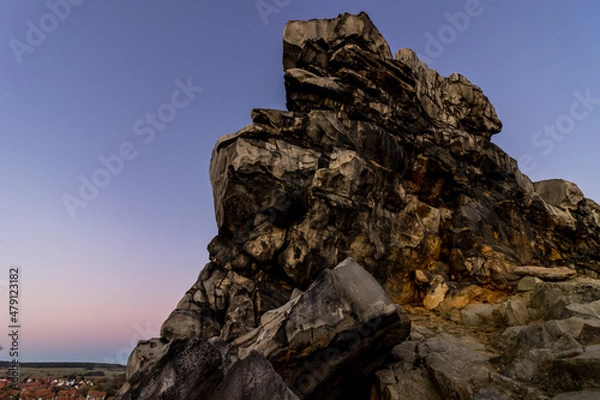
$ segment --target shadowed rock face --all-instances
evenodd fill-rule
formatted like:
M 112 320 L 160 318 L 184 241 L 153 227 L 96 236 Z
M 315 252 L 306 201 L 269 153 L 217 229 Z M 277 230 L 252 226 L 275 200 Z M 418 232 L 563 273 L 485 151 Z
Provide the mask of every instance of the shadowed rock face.
M 368 390 L 364 385 L 369 374 L 382 364 L 386 355 L 395 344 L 404 340 L 410 334 L 410 323 L 403 309 L 391 301 L 379 283 L 350 257 L 332 270 L 325 270 L 305 292 L 296 294 L 285 304 L 262 315 L 257 328 L 231 343 L 226 342 L 216 336 L 208 340 L 192 336 L 167 339 L 163 338 L 140 342 L 129 359 L 127 371 L 127 382 L 117 398 L 123 400 L 146 399 L 202 400 L 285 399 L 321 399 L 325 396 L 342 396 L 345 390 L 355 391 Z
M 407 315 L 399 305 L 393 304 L 379 283 L 350 257 L 332 270 L 325 270 L 306 292 L 300 293 L 285 305 L 264 314 L 257 329 L 232 342 L 239 347 L 241 357 L 252 351 L 261 353 L 270 360 L 275 368 L 294 392 L 303 398 L 320 399 L 328 397 L 333 398 L 365 378 L 373 368 L 381 364 L 385 355 L 398 340 L 405 340 L 410 330 Z
M 491 303 L 513 290 L 524 275 L 520 287 L 534 287 L 540 279 L 566 280 L 576 273 L 597 277 L 600 273 L 600 207 L 570 182 L 555 180 L 533 183 L 520 172 L 515 161 L 489 140 L 503 128 L 492 104 L 479 88 L 457 73 L 444 78 L 421 62 L 413 51 L 403 48 L 393 57 L 388 45 L 366 14 L 344 14 L 329 20 L 293 21 L 287 24 L 283 39 L 283 62 L 288 111 L 253 109 L 251 125 L 218 140 L 212 155 L 210 171 L 219 234 L 208 245 L 211 260 L 161 328 L 160 352 L 148 357 L 143 344 L 133 353 L 122 398 L 153 398 L 139 393 L 156 393 L 162 379 L 194 381 L 203 375 L 214 387 L 201 389 L 211 393 L 224 381 L 249 386 L 248 369 L 281 379 L 291 391 L 276 385 L 272 390 L 302 398 L 339 398 L 364 391 L 385 353 L 408 336 L 408 317 L 394 304 L 417 304 L 470 326 L 502 316 L 502 324 L 530 323 L 527 299 L 516 298 L 501 304 L 471 304 L 486 297 Z M 470 354 L 455 361 L 458 366 L 477 360 L 491 370 L 489 353 L 476 355 L 480 345 L 433 333 L 426 339 L 410 339 L 428 348 L 426 359 L 440 367 L 435 381 L 418 390 L 428 371 L 378 373 L 379 379 L 397 379 L 378 386 L 390 392 L 412 388 L 426 398 L 433 389 L 441 397 L 493 396 L 498 387 L 462 381 L 435 351 L 443 341 L 457 353 L 468 347 Z M 208 348 L 217 336 L 239 364 L 221 359 L 173 377 L 178 365 L 172 347 Z M 416 379 L 402 383 L 397 377 L 406 375 Z M 344 339 L 349 335 L 360 339 L 353 344 Z M 246 398 L 241 389 L 231 398 Z M 195 398 L 183 391 L 180 398 Z
M 235 348 L 218 339 L 207 341 L 190 338 L 173 340 L 169 342 L 154 340 L 140 342 L 130 358 L 127 373 L 128 381 L 116 397 L 123 400 L 148 399 L 196 400 L 275 399 L 291 400 L 298 399 L 288 388 L 266 359 L 259 353 L 253 352 L 240 360 L 235 359 Z

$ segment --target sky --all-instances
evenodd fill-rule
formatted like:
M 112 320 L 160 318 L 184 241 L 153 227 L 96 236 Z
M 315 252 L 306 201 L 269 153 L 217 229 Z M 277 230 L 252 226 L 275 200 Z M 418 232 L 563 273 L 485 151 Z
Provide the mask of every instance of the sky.
M 287 20 L 336 17 L 339 13 L 367 11 L 394 51 L 409 46 L 443 76 L 457 71 L 482 88 L 495 107 L 505 129 L 492 140 L 513 157 L 532 180 L 559 178 L 575 181 L 587 197 L 600 201 L 598 154 L 600 147 L 600 50 L 600 3 L 596 1 L 519 0 L 380 0 L 232 0 L 227 2 L 146 0 L 73 0 L 15 1 L 0 2 L 0 311 L 0 360 L 10 360 L 9 269 L 18 268 L 18 352 L 20 361 L 83 361 L 124 363 L 138 340 L 157 336 L 161 325 L 208 261 L 207 244 L 217 233 L 208 170 L 212 148 L 219 137 L 249 125 L 251 108 L 285 108 L 282 65 L 282 33 Z

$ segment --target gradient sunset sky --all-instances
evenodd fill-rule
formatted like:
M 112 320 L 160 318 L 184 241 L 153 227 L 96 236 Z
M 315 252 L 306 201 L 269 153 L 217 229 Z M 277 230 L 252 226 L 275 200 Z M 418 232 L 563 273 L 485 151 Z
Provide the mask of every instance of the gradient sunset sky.
M 211 150 L 218 137 L 238 130 L 249 123 L 251 108 L 286 108 L 281 61 L 283 28 L 288 19 L 331 18 L 342 12 L 366 11 L 390 44 L 393 52 L 405 46 L 413 49 L 444 76 L 457 71 L 482 88 L 496 108 L 505 129 L 492 140 L 518 161 L 532 180 L 563 178 L 577 183 L 587 197 L 600 201 L 599 161 L 600 137 L 600 3 L 596 1 L 504 0 L 389 1 L 293 0 L 172 1 L 162 0 L 78 0 L 16 1 L 0 2 L 0 188 L 0 333 L 8 330 L 8 270 L 18 265 L 21 273 L 21 361 L 91 361 L 124 363 L 137 340 L 157 336 L 162 323 L 208 261 L 206 246 L 217 232 L 208 173 Z M 7 334 L 0 334 L 0 360 L 9 360 Z M 94 180 L 104 186 L 95 192 L 87 186 Z M 109 164 L 115 173 L 97 172 Z M 159 113 L 164 121 L 151 116 Z

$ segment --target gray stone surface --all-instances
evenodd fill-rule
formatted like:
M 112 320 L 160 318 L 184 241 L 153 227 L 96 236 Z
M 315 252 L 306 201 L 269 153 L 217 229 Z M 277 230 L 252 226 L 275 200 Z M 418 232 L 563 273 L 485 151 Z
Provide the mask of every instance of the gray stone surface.
M 466 325 L 474 325 L 472 326 L 487 324 L 498 324 L 500 317 L 499 310 L 500 306 L 496 304 L 483 304 L 477 303 L 475 304 L 471 304 L 467 306 L 460 311 L 461 321 Z
M 210 398 L 210 400 L 253 400 L 257 399 L 272 400 L 276 399 L 287 400 L 297 400 L 298 398 L 295 394 L 290 391 L 280 376 L 276 374 L 271 365 L 263 356 L 256 352 L 252 352 L 246 357 L 235 363 L 227 372 L 224 378 Z
M 397 361 L 376 372 L 377 379 L 376 388 L 382 399 L 470 399 L 493 399 L 502 400 L 515 398 L 537 400 L 545 398 L 542 391 L 497 373 L 495 363 L 499 355 L 491 352 L 483 343 L 463 329 L 456 327 L 449 329 L 453 333 L 442 333 L 416 327 L 420 333 L 412 334 L 409 340 L 395 347 L 392 352 Z M 438 332 L 449 326 L 439 327 Z
M 253 353 L 241 361 L 233 356 L 233 347 L 220 340 L 210 341 L 190 339 L 176 339 L 170 342 L 155 340 L 139 344 L 134 352 L 128 366 L 127 377 L 128 381 L 114 399 L 119 400 L 169 399 L 186 400 L 266 400 L 279 399 L 292 400 L 299 399 L 288 388 L 266 359 L 258 353 Z
M 557 179 L 552 179 L 535 182 L 534 185 L 535 191 L 549 204 L 567 210 L 577 210 L 579 204 L 584 198 L 582 191 L 573 183 L 565 180 Z
M 436 389 L 435 384 L 430 380 L 429 372 L 424 369 L 408 369 L 404 370 L 401 366 L 386 370 L 381 370 L 376 373 L 380 392 L 383 400 L 399 400 L 403 399 L 422 400 L 442 400 Z
M 524 276 L 519 282 L 517 288 L 518 291 L 525 292 L 529 292 L 533 290 L 536 286 L 537 284 L 542 282 L 540 279 L 533 276 Z
M 242 358 L 252 351 L 259 352 L 272 362 L 277 371 L 297 394 L 303 397 L 319 398 L 317 393 L 329 393 L 332 397 L 336 392 L 329 383 L 334 379 L 340 388 L 352 385 L 353 374 L 349 373 L 345 376 L 336 375 L 336 371 L 350 368 L 361 373 L 370 366 L 369 358 L 376 360 L 391 350 L 393 344 L 403 340 L 409 335 L 410 325 L 406 313 L 397 305 L 393 304 L 381 286 L 374 278 L 352 259 L 347 259 L 332 270 L 325 270 L 317 280 L 303 293 L 279 308 L 270 311 L 263 315 L 258 328 L 234 341 Z
M 595 279 L 585 278 L 581 277 L 571 281 L 562 283 L 555 283 L 547 282 L 537 285 L 532 293 L 530 306 L 535 310 L 539 316 L 545 319 L 559 319 L 568 317 L 573 315 L 573 305 L 578 304 L 582 304 L 593 303 L 600 300 L 600 281 Z M 566 307 L 572 305 L 570 310 Z M 594 305 L 589 306 L 594 308 Z
M 498 311 L 504 318 L 504 322 L 509 326 L 518 326 L 525 325 L 532 320 L 532 313 L 525 302 L 519 299 L 509 299 L 502 303 L 499 307 Z
M 571 357 L 557 358 L 553 358 L 550 374 L 549 386 L 554 389 L 558 389 L 568 391 L 580 390 L 590 388 L 600 388 L 600 383 L 598 378 L 600 377 L 600 345 L 595 345 L 591 346 L 587 346 L 582 353 Z
M 600 390 L 583 390 L 585 391 L 569 392 L 563 393 L 559 395 L 552 398 L 552 400 L 595 400 L 600 399 Z

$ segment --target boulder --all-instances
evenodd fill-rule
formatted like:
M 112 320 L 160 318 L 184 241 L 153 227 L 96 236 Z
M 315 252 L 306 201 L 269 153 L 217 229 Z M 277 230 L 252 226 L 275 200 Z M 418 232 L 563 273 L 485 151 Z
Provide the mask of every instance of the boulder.
M 131 355 L 127 372 L 127 382 L 116 395 L 115 400 L 175 399 L 188 400 L 244 400 L 257 399 L 268 400 L 277 399 L 294 400 L 298 399 L 283 382 L 282 378 L 274 371 L 270 363 L 259 353 L 254 352 L 242 360 L 238 360 L 232 355 L 233 347 L 220 340 L 207 341 L 200 339 L 176 339 L 170 342 L 164 340 L 154 339 L 139 344 Z
M 504 318 L 506 325 L 511 326 L 520 326 L 525 325 L 532 320 L 532 313 L 525 302 L 519 299 L 508 299 L 500 305 L 498 311 Z
M 600 388 L 600 382 L 597 381 L 600 374 L 600 345 L 586 347 L 584 352 L 573 357 L 557 358 L 552 360 L 549 384 L 552 388 L 557 388 L 561 390 L 572 391 L 590 388 Z
M 557 179 L 552 179 L 535 182 L 534 185 L 535 191 L 549 204 L 565 210 L 577 210 L 579 204 L 584 198 L 583 192 L 573 183 L 565 180 Z
M 373 364 L 397 343 L 405 339 L 411 330 L 406 313 L 397 305 L 393 304 L 381 286 L 374 278 L 352 259 L 347 259 L 332 270 L 325 270 L 321 275 L 306 291 L 284 305 L 263 315 L 258 328 L 234 341 L 242 358 L 254 351 L 260 352 L 270 361 L 289 386 L 302 398 L 319 398 L 325 393 L 333 397 L 338 389 L 346 390 L 365 378 Z M 336 382 L 334 390 L 331 382 Z

